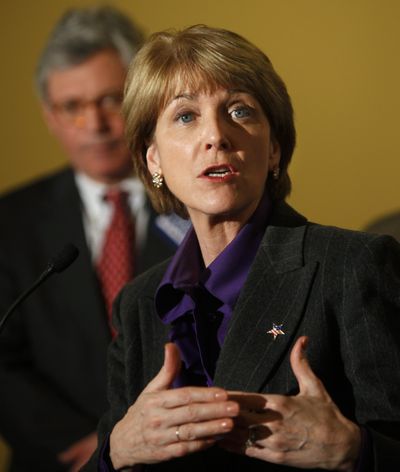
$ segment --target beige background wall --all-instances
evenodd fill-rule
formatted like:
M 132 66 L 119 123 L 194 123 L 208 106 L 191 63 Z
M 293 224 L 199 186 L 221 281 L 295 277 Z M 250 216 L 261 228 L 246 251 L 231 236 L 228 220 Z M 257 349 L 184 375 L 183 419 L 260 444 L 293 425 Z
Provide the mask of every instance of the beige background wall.
M 400 207 L 399 164 L 400 92 L 400 3 L 396 0 L 243 0 L 116 0 L 108 2 L 131 14 L 147 33 L 170 27 L 182 27 L 195 23 L 205 23 L 232 29 L 250 39 L 267 53 L 287 84 L 294 103 L 298 135 L 298 144 L 291 170 L 294 188 L 290 203 L 314 221 L 358 229 L 377 216 Z M 2 0 L 0 4 L 1 31 L 0 52 L 1 61 L 0 114 L 0 192 L 5 191 L 29 179 L 59 166 L 64 160 L 61 152 L 44 127 L 33 91 L 32 80 L 36 58 L 53 24 L 68 6 L 94 4 L 84 0 Z

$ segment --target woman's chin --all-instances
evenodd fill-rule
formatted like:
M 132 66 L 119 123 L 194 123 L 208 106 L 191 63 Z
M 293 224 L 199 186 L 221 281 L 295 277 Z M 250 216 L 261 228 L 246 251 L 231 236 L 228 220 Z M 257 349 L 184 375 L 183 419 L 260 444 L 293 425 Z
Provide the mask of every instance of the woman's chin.
M 229 202 L 214 201 L 212 202 L 202 202 L 203 204 L 196 207 L 187 207 L 192 222 L 203 220 L 208 220 L 214 223 L 232 220 L 237 221 L 242 219 L 246 219 L 251 215 L 248 215 L 249 211 L 246 211 L 249 205 L 239 205 L 237 201 Z

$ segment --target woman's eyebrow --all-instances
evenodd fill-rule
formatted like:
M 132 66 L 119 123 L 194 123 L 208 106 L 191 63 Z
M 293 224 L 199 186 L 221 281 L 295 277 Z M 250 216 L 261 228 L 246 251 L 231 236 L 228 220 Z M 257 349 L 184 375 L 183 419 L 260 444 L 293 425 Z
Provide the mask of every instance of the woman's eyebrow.
M 196 94 L 184 93 L 180 93 L 174 97 L 173 98 L 170 102 L 182 99 L 190 100 L 194 100 L 197 96 Z
M 236 94 L 249 93 L 245 91 L 245 90 L 237 88 L 232 88 L 234 89 L 228 89 L 228 93 L 231 94 Z

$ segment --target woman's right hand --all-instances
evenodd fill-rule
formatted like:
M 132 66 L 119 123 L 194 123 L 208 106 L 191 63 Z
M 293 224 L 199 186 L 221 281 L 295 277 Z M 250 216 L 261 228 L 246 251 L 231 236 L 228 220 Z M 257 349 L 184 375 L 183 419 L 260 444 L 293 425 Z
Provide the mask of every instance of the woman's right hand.
M 139 464 L 148 464 L 162 462 L 208 448 L 214 444 L 220 437 L 233 429 L 233 418 L 239 414 L 239 405 L 235 402 L 229 401 L 227 392 L 219 388 L 197 387 L 187 387 L 175 389 L 170 389 L 173 381 L 179 372 L 181 362 L 178 349 L 173 343 L 168 343 L 165 347 L 165 357 L 163 366 L 157 375 L 146 387 L 136 401 L 128 410 L 126 414 L 115 426 L 110 436 L 110 457 L 115 469 L 133 466 Z

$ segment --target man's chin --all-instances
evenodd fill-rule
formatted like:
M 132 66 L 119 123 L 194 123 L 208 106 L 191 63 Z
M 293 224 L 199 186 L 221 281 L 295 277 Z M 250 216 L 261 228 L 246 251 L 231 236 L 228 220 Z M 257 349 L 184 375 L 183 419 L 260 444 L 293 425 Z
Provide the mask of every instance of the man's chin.
M 133 170 L 132 165 L 116 166 L 107 166 L 100 166 L 95 168 L 85 169 L 80 170 L 94 180 L 105 183 L 115 183 L 119 181 L 132 175 Z

